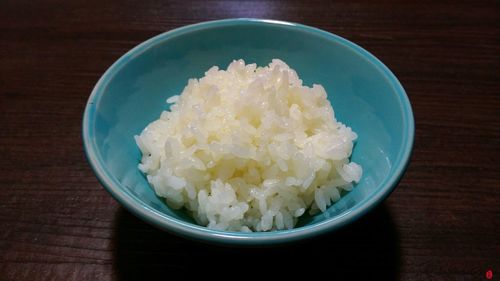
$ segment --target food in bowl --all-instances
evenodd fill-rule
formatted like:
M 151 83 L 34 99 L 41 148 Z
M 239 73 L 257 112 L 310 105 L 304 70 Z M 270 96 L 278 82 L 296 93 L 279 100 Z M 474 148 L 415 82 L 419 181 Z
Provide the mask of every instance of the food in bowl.
M 305 86 L 293 69 L 280 59 L 273 59 L 268 66 L 262 67 L 239 60 L 233 61 L 224 71 L 215 66 L 209 69 L 201 79 L 191 79 L 181 94 L 167 99 L 171 110 L 162 112 L 159 119 L 149 124 L 135 140 L 142 153 L 142 159 L 138 167 L 145 175 L 158 196 L 165 198 L 171 208 L 187 208 L 198 223 L 212 229 L 245 232 L 291 229 L 306 211 L 313 213 L 324 210 L 340 198 L 343 190 L 350 191 L 363 174 L 361 166 L 349 160 L 357 135 L 348 127 L 336 120 L 325 90 L 321 85 Z

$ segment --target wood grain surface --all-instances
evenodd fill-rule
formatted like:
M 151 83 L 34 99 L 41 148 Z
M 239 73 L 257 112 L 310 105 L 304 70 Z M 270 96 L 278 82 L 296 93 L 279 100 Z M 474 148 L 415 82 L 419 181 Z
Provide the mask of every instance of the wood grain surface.
M 382 280 L 486 280 L 486 270 L 492 270 L 494 281 L 500 278 L 500 1 L 438 1 L 416 0 L 394 1 L 233 1 L 227 0 L 191 1 L 100 1 L 95 0 L 51 1 L 21 1 L 1 0 L 0 9 L 0 280 L 165 280 L 188 277 L 200 272 L 227 278 L 295 275 L 307 271 L 316 272 L 313 277 L 325 280 L 373 280 L 378 276 Z M 259 17 L 298 22 L 327 30 L 360 44 L 381 59 L 399 78 L 411 99 L 416 121 L 416 137 L 412 160 L 404 177 L 395 191 L 380 207 L 359 221 L 339 231 L 298 245 L 260 249 L 237 249 L 211 246 L 188 241 L 157 230 L 129 214 L 100 186 L 84 157 L 81 138 L 81 120 L 86 101 L 95 83 L 106 69 L 126 51 L 150 37 L 177 27 L 202 21 L 235 17 Z M 290 266 L 280 267 L 286 261 Z

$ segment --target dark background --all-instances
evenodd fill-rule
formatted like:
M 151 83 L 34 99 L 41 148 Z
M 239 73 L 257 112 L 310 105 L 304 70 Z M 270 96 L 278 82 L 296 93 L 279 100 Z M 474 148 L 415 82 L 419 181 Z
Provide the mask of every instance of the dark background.
M 312 278 L 350 280 L 358 278 L 388 280 L 485 280 L 485 272 L 490 268 L 496 281 L 500 275 L 500 207 L 500 123 L 500 2 L 496 1 L 246 1 L 26 1 L 1 0 L 0 9 L 0 280 L 70 280 L 173 279 L 174 275 L 182 274 L 183 279 L 200 273 L 229 278 L 277 276 L 313 272 Z M 359 44 L 380 58 L 399 78 L 412 102 L 416 124 L 416 136 L 412 160 L 402 181 L 389 198 L 377 209 L 359 221 L 337 232 L 298 245 L 263 249 L 237 249 L 209 246 L 188 241 L 160 231 L 135 218 L 118 205 L 98 183 L 84 157 L 81 138 L 81 120 L 86 101 L 94 85 L 106 68 L 133 46 L 155 35 L 187 24 L 230 17 L 257 17 L 299 22 L 335 33 Z

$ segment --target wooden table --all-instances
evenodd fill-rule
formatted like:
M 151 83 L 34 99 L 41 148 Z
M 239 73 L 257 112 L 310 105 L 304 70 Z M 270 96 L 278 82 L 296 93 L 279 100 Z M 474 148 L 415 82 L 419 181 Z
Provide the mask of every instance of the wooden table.
M 0 280 L 106 280 L 160 278 L 167 280 L 175 274 L 216 273 L 221 270 L 235 270 L 238 276 L 252 276 L 252 269 L 272 269 L 271 275 L 281 276 L 306 270 L 327 275 L 323 280 L 364 278 L 371 281 L 377 276 L 385 280 L 486 280 L 486 272 L 492 269 L 493 279 L 499 280 L 500 272 L 500 150 L 500 5 L 498 1 L 437 1 L 417 0 L 395 1 L 256 1 L 82 1 L 20 1 L 2 0 L 0 7 Z M 376 210 L 361 220 L 342 230 L 299 245 L 267 249 L 235 249 L 198 244 L 159 231 L 134 217 L 117 204 L 99 184 L 84 157 L 81 138 L 81 117 L 90 91 L 105 69 L 125 52 L 147 38 L 186 24 L 231 17 L 259 17 L 299 22 L 332 32 L 358 43 L 373 53 L 392 69 L 405 87 L 413 105 L 416 122 L 416 138 L 412 160 L 404 177 L 394 193 Z M 291 266 L 279 267 L 281 261 L 289 262 Z

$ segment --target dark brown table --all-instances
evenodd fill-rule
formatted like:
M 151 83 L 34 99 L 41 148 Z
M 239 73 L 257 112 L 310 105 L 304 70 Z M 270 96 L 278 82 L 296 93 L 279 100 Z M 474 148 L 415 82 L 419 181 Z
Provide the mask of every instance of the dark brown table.
M 496 1 L 429 1 L 425 0 L 385 1 L 192 1 L 20 1 L 2 0 L 0 7 L 0 280 L 72 280 L 171 279 L 175 276 L 190 276 L 197 273 L 221 274 L 226 277 L 234 276 L 224 271 L 231 270 L 238 276 L 258 276 L 252 270 L 272 270 L 262 276 L 297 274 L 306 270 L 322 280 L 352 280 L 357 278 L 391 280 L 486 280 L 486 271 L 491 270 L 496 281 L 500 275 L 500 26 L 500 3 Z M 359 221 L 339 231 L 298 245 L 261 249 L 236 249 L 198 244 L 160 231 L 134 217 L 117 204 L 98 183 L 85 159 L 80 135 L 82 113 L 91 89 L 105 69 L 130 48 L 157 34 L 186 24 L 231 17 L 260 17 L 299 22 L 332 32 L 358 43 L 373 53 L 391 68 L 405 87 L 413 105 L 416 122 L 416 136 L 413 157 L 406 174 L 396 190 L 381 206 Z M 280 267 L 282 261 L 288 262 L 291 266 Z

